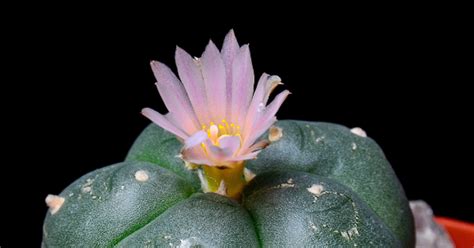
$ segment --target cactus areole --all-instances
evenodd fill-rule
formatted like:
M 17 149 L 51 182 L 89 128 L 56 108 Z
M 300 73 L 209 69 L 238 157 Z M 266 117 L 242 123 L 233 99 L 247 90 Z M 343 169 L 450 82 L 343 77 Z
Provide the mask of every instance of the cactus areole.
M 90 172 L 77 180 L 58 195 L 50 195 L 45 199 L 49 209 L 43 227 L 43 247 L 333 247 L 414 247 L 413 221 L 405 194 L 390 165 L 378 145 L 359 128 L 350 129 L 337 124 L 289 120 L 277 121 L 275 115 L 290 92 L 285 90 L 269 101 L 270 94 L 282 82 L 278 76 L 262 74 L 254 90 L 254 74 L 248 45 L 239 46 L 232 30 L 226 37 L 221 51 L 210 41 L 200 58 L 194 58 L 178 47 L 175 53 L 179 79 L 165 64 L 152 60 L 151 66 L 157 81 L 156 86 L 169 112 L 164 115 L 146 107 L 141 113 L 153 122 L 145 129 L 132 146 L 125 161 Z

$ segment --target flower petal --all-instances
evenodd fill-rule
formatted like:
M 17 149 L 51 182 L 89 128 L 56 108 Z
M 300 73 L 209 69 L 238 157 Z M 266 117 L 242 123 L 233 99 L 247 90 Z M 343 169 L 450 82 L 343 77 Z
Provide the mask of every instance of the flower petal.
M 182 130 L 174 125 L 166 118 L 162 115 L 152 109 L 148 108 L 144 108 L 141 113 L 146 117 L 159 126 L 179 137 L 183 139 L 184 139 L 188 138 L 188 135 Z
M 234 58 L 238 52 L 240 47 L 236 38 L 235 34 L 233 30 L 230 30 L 226 36 L 224 40 L 221 52 L 226 68 L 231 68 L 232 66 L 232 62 Z
M 256 115 L 260 107 L 264 107 L 263 99 L 265 94 L 266 83 L 268 79 L 269 75 L 265 73 L 263 73 L 260 78 L 258 82 L 257 87 L 255 91 L 250 105 L 247 111 L 246 119 L 243 131 L 246 132 L 250 131 L 256 118 Z M 245 133 L 244 133 L 244 137 L 245 137 Z
M 232 122 L 237 123 L 242 126 L 243 121 L 245 121 L 245 116 L 251 100 L 253 91 L 254 83 L 254 75 L 250 53 L 248 45 L 245 45 L 240 48 L 239 52 L 234 59 L 232 66 L 232 97 L 231 118 Z
M 275 116 L 273 116 L 273 117 L 265 121 L 262 119 L 257 122 L 244 140 L 242 147 L 239 153 L 239 155 L 241 155 L 249 151 L 250 148 L 255 141 L 273 125 L 277 120 Z
M 202 130 L 197 132 L 185 140 L 184 147 L 184 149 L 186 149 L 199 145 L 205 141 L 208 137 L 207 133 Z
M 246 153 L 242 155 L 236 156 L 230 159 L 230 161 L 240 161 L 245 160 L 254 159 L 258 156 L 257 155 L 262 151 L 260 150 L 257 151 L 249 153 Z
M 195 61 L 190 55 L 181 48 L 177 47 L 176 52 L 175 58 L 179 76 L 189 97 L 191 103 L 197 118 L 201 124 L 205 124 L 209 123 L 208 107 L 207 103 L 205 86 L 200 69 L 198 65 L 199 61 Z
M 240 48 L 236 38 L 233 30 L 230 30 L 228 34 L 226 35 L 221 52 L 226 71 L 226 96 L 228 103 L 231 103 L 232 93 L 232 65 L 234 58 L 237 54 Z M 226 112 L 226 119 L 230 121 L 231 115 L 231 105 L 227 103 Z
M 230 147 L 222 148 L 213 144 L 210 140 L 205 140 L 204 142 L 205 150 L 206 148 L 208 158 L 213 161 L 213 165 L 225 165 L 225 163 L 229 161 L 230 158 L 232 158 L 233 152 Z
M 248 149 L 249 152 L 253 152 L 259 150 L 261 150 L 267 147 L 270 143 L 268 140 L 264 139 L 262 140 L 261 140 L 254 144 L 250 147 Z
M 224 63 L 218 49 L 212 41 L 210 41 L 205 50 L 200 60 L 202 67 L 202 73 L 205 85 L 206 90 L 210 116 L 215 122 L 218 122 L 226 117 L 226 77 Z
M 219 147 L 229 153 L 227 154 L 230 156 L 234 155 L 236 151 L 240 148 L 240 142 L 241 144 L 240 137 L 236 136 L 223 135 L 218 139 Z
M 242 146 L 242 151 L 245 151 L 245 149 L 254 143 L 265 131 L 269 129 L 274 122 L 276 122 L 276 118 L 275 115 L 278 110 L 287 97 L 290 93 L 287 89 L 277 95 L 273 101 L 272 101 L 258 118 L 253 126 L 247 136 L 244 137 L 244 143 Z
M 271 93 L 277 86 L 281 84 L 281 79 L 277 76 L 273 76 L 269 77 L 269 75 L 264 73 L 261 77 L 257 85 L 257 87 L 248 110 L 244 127 L 243 137 L 245 141 L 250 133 L 254 128 L 254 127 L 264 113 L 266 104 L 267 104 L 268 98 Z M 245 145 L 251 145 L 246 142 Z
M 291 94 L 291 92 L 287 90 L 282 91 L 284 92 L 279 93 L 271 103 L 266 107 L 264 112 L 261 118 L 262 118 L 263 122 L 264 122 L 275 116 L 282 104 L 286 99 L 289 94 Z
M 204 164 L 207 165 L 213 164 L 214 163 L 210 160 L 201 146 L 195 146 L 193 147 L 188 149 L 184 149 L 181 151 L 182 159 L 188 162 L 200 165 Z
M 281 79 L 280 77 L 276 75 L 273 75 L 267 79 L 265 86 L 265 93 L 262 101 L 264 105 L 266 105 L 268 101 L 270 95 L 277 86 L 282 84 Z
M 170 69 L 165 65 L 157 61 L 151 61 L 151 65 L 154 75 L 157 80 L 156 86 L 168 110 L 172 113 L 176 121 L 174 124 L 179 126 L 189 135 L 190 135 L 200 128 L 186 92 L 182 84 Z

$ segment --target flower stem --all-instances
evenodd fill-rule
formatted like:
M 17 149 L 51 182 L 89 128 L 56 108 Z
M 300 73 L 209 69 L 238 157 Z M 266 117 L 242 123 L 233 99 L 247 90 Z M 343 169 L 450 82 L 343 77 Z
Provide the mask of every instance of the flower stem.
M 200 183 L 205 183 L 208 185 L 203 185 L 208 191 L 224 195 L 237 200 L 240 200 L 242 191 L 246 183 L 244 176 L 244 164 L 242 160 L 241 162 L 235 163 L 230 166 L 221 167 L 217 166 L 202 166 L 205 181 Z

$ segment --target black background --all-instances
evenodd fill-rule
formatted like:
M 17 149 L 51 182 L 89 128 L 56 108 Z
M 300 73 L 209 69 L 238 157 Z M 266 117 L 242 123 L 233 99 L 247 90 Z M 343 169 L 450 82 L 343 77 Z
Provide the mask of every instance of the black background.
M 168 19 L 161 10 L 156 14 L 138 16 L 125 12 L 82 12 L 75 14 L 64 12 L 40 14 L 22 24 L 7 26 L 3 59 L 6 63 L 2 89 L 3 141 L 8 147 L 3 155 L 2 172 L 2 219 L 13 220 L 1 227 L 13 232 L 28 233 L 28 241 L 39 244 L 41 237 L 41 225 L 47 209 L 43 200 L 48 193 L 56 194 L 80 176 L 92 170 L 121 161 L 135 138 L 149 122 L 139 114 L 142 107 L 152 107 L 162 113 L 166 111 L 154 86 L 155 81 L 149 67 L 149 60 L 158 60 L 174 67 L 174 48 L 178 45 L 198 57 L 211 37 L 220 47 L 225 34 L 233 27 L 241 44 L 249 43 L 257 77 L 263 72 L 279 75 L 292 93 L 277 115 L 279 119 L 298 119 L 339 123 L 350 127 L 359 126 L 380 144 L 392 164 L 410 199 L 423 199 L 433 206 L 435 214 L 474 222 L 472 203 L 472 178 L 468 168 L 472 166 L 466 141 L 472 127 L 463 119 L 473 113 L 468 104 L 467 91 L 456 84 L 468 81 L 457 78 L 464 69 L 452 56 L 457 50 L 456 31 L 446 26 L 442 16 L 422 17 L 408 13 L 387 14 L 383 12 L 376 16 L 361 15 L 320 17 L 313 13 L 291 16 L 264 10 L 250 19 L 245 12 L 235 16 L 212 16 L 208 22 L 198 13 L 185 20 L 178 15 Z M 20 242 L 9 235 L 2 236 L 1 245 Z M 18 22 L 19 18 L 8 19 L 10 23 Z

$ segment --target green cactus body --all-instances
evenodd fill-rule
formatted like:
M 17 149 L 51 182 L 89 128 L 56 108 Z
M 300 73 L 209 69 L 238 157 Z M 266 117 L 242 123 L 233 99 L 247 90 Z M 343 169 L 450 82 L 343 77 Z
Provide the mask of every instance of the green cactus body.
M 345 127 L 333 124 L 296 121 L 279 121 L 272 144 L 259 154 L 258 159 L 247 162 L 245 166 L 257 175 L 244 189 L 241 202 L 213 193 L 202 193 L 196 171 L 186 169 L 182 160 L 178 156 L 182 144 L 173 136 L 155 125 L 148 126 L 138 138 L 129 153 L 125 162 L 94 171 L 82 177 L 68 187 L 58 196 L 65 200 L 46 216 L 43 233 L 43 247 L 277 247 L 414 247 L 413 221 L 404 192 L 382 151 L 373 140 L 355 134 Z

